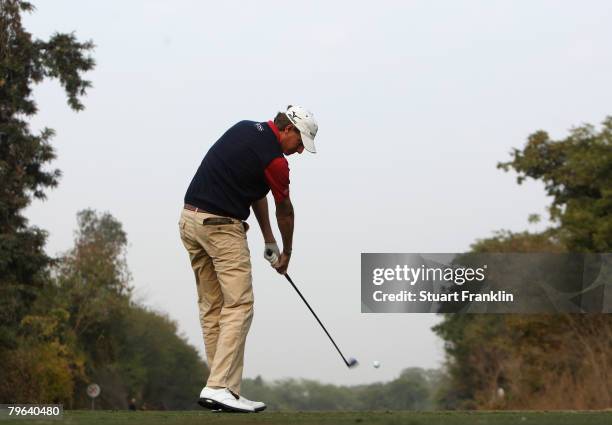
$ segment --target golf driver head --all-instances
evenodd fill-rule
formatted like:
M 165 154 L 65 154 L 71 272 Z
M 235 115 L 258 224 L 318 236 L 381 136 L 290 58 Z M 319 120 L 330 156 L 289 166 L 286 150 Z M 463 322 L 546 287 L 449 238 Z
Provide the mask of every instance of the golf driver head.
M 352 368 L 358 365 L 358 363 L 357 359 L 350 357 L 347 362 L 347 366 L 350 368 Z

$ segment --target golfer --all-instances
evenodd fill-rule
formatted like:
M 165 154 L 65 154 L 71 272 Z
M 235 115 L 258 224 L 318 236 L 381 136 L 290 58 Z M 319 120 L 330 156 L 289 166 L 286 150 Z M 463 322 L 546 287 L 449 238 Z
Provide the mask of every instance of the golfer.
M 200 319 L 210 373 L 208 380 L 200 395 L 199 404 L 208 408 L 239 412 L 254 412 L 266 409 L 265 403 L 249 400 L 240 394 L 246 338 L 252 321 L 254 301 L 250 257 L 246 236 L 248 226 L 245 221 L 253 209 L 265 242 L 264 256 L 280 274 L 285 274 L 291 257 L 294 222 L 294 213 L 289 194 L 289 168 L 286 156 L 306 150 L 315 154 L 314 139 L 319 128 L 311 113 L 299 106 L 290 105 L 285 112 L 279 112 L 272 122 L 240 121 L 225 132 L 207 152 L 187 190 L 179 223 L 180 236 L 189 256 L 196 281 Z M 271 229 L 266 195 L 271 190 L 275 201 L 277 222 L 282 238 L 283 252 L 279 249 Z

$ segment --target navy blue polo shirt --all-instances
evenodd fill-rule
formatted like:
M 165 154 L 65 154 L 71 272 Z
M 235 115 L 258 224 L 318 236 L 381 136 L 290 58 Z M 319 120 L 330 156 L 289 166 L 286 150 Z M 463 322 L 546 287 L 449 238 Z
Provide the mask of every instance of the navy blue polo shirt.
M 272 128 L 266 122 L 242 121 L 234 125 L 223 134 L 208 151 L 201 163 L 188 188 L 184 199 L 185 203 L 214 214 L 231 217 L 242 220 L 246 220 L 250 213 L 250 207 L 253 202 L 264 197 L 270 189 L 265 176 L 265 170 L 274 159 L 283 156 L 280 144 Z

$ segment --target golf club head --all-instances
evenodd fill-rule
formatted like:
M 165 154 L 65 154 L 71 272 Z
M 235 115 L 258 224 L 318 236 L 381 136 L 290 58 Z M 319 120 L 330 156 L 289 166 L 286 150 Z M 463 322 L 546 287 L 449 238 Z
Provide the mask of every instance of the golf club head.
M 357 359 L 350 357 L 347 362 L 347 366 L 350 368 L 356 367 L 358 364 L 358 363 Z

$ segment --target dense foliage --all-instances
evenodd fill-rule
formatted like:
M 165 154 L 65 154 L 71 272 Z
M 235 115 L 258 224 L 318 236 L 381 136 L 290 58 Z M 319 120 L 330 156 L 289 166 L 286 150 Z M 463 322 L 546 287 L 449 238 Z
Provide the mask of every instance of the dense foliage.
M 37 112 L 37 107 L 32 95 L 33 86 L 46 78 L 57 78 L 64 88 L 71 108 L 78 110 L 83 107 L 79 100 L 91 83 L 81 78 L 82 73 L 93 68 L 94 60 L 85 54 L 94 46 L 89 42 L 79 43 L 72 34 L 56 34 L 46 41 L 34 39 L 22 26 L 21 13 L 34 9 L 28 2 L 16 0 L 1 0 L 0 5 L 0 346 L 13 347 L 21 321 L 36 298 L 46 279 L 46 272 L 51 260 L 44 252 L 46 232 L 28 224 L 22 213 L 33 199 L 45 199 L 45 189 L 56 186 L 60 175 L 58 170 L 48 170 L 44 167 L 55 158 L 54 150 L 49 143 L 54 131 L 46 128 L 39 134 L 32 134 L 26 120 Z
M 551 140 L 547 132 L 539 131 L 532 134 L 523 150 L 514 149 L 512 153 L 512 161 L 498 164 L 499 168 L 506 170 L 514 169 L 518 174 L 517 180 L 520 185 L 526 178 L 532 178 L 543 182 L 547 193 L 553 199 L 549 209 L 551 220 L 558 224 L 557 229 L 561 244 L 570 252 L 612 252 L 612 115 L 604 120 L 599 131 L 593 126 L 588 124 L 572 129 L 567 137 L 559 141 Z
M 450 407 L 485 408 L 595 409 L 612 407 L 612 316 L 604 314 L 581 315 L 445 315 L 443 322 L 433 329 L 444 339 L 451 384 L 443 398 L 443 406 Z M 498 165 L 505 170 L 512 169 L 519 173 L 518 183 L 529 177 L 543 181 L 552 203 L 549 209 L 552 226 L 540 233 L 500 231 L 490 238 L 477 241 L 472 246 L 472 252 L 610 252 L 612 245 L 612 117 L 607 117 L 599 132 L 591 124 L 574 129 L 566 139 L 553 141 L 545 132 L 539 131 L 530 136 L 524 149 L 512 151 L 513 160 Z
M 39 134 L 32 134 L 26 120 L 38 111 L 32 95 L 32 87 L 46 78 L 57 78 L 66 91 L 70 106 L 77 111 L 83 107 L 79 100 L 91 83 L 81 78 L 83 72 L 92 69 L 95 62 L 85 54 L 92 48 L 92 43 L 79 43 L 71 34 L 56 34 L 47 41 L 35 40 L 22 26 L 21 13 L 34 9 L 28 2 L 16 0 L 1 0 L 0 5 L 0 356 L 3 360 L 0 364 L 3 373 L 23 371 L 22 381 L 43 382 L 56 389 L 37 389 L 24 383 L 23 397 L 36 394 L 64 395 L 71 389 L 61 383 L 69 382 L 70 371 L 61 365 L 72 362 L 78 370 L 79 358 L 62 358 L 65 346 L 54 339 L 53 334 L 60 332 L 62 323 L 65 319 L 62 311 L 51 310 L 43 317 L 30 315 L 30 311 L 49 281 L 48 271 L 52 261 L 44 252 L 46 232 L 28 224 L 22 210 L 34 199 L 45 199 L 45 189 L 56 186 L 60 175 L 59 170 L 48 170 L 44 167 L 56 157 L 49 142 L 54 132 L 46 128 Z M 8 378 L 0 383 L 1 400 L 6 400 L 18 390 Z M 47 370 L 53 364 L 59 365 L 55 372 Z M 47 363 L 41 361 L 46 357 L 54 358 Z
M 131 297 L 130 275 L 125 260 L 126 236 L 120 223 L 109 214 L 98 214 L 90 209 L 79 212 L 74 248 L 56 260 L 43 287 L 18 326 L 19 331 L 11 347 L 0 350 L 0 366 L 3 378 L 0 382 L 0 399 L 4 402 L 60 402 L 71 408 L 83 408 L 90 404 L 84 390 L 89 383 L 96 381 L 103 389 L 97 405 L 106 408 L 127 408 L 129 399 L 135 398 L 139 408 L 175 409 L 196 408 L 194 394 L 198 393 L 209 372 L 196 350 L 177 334 L 177 325 L 165 316 L 133 303 Z
M 32 95 L 33 86 L 47 78 L 57 79 L 65 90 L 69 106 L 76 111 L 84 108 L 80 100 L 91 84 L 81 76 L 94 67 L 94 61 L 87 53 L 94 47 L 91 42 L 79 42 L 73 34 L 55 34 L 48 41 L 35 39 L 22 27 L 21 14 L 34 10 L 29 2 L 17 0 L 0 0 L 0 403 L 62 403 L 67 407 L 85 407 L 90 404 L 83 389 L 94 380 L 104 388 L 98 403 L 107 408 L 127 408 L 128 398 L 135 397 L 139 405 L 161 408 L 194 408 L 194 398 L 206 376 L 207 370 L 194 348 L 178 335 L 176 325 L 164 316 L 136 305 L 131 300 L 130 276 L 125 259 L 127 237 L 120 223 L 109 214 L 100 215 L 89 209 L 79 213 L 74 248 L 59 258 L 50 258 L 45 252 L 46 232 L 29 224 L 22 213 L 33 199 L 45 200 L 45 190 L 57 186 L 60 170 L 46 169 L 56 155 L 50 141 L 54 131 L 46 128 L 39 134 L 31 133 L 27 120 L 38 111 Z

